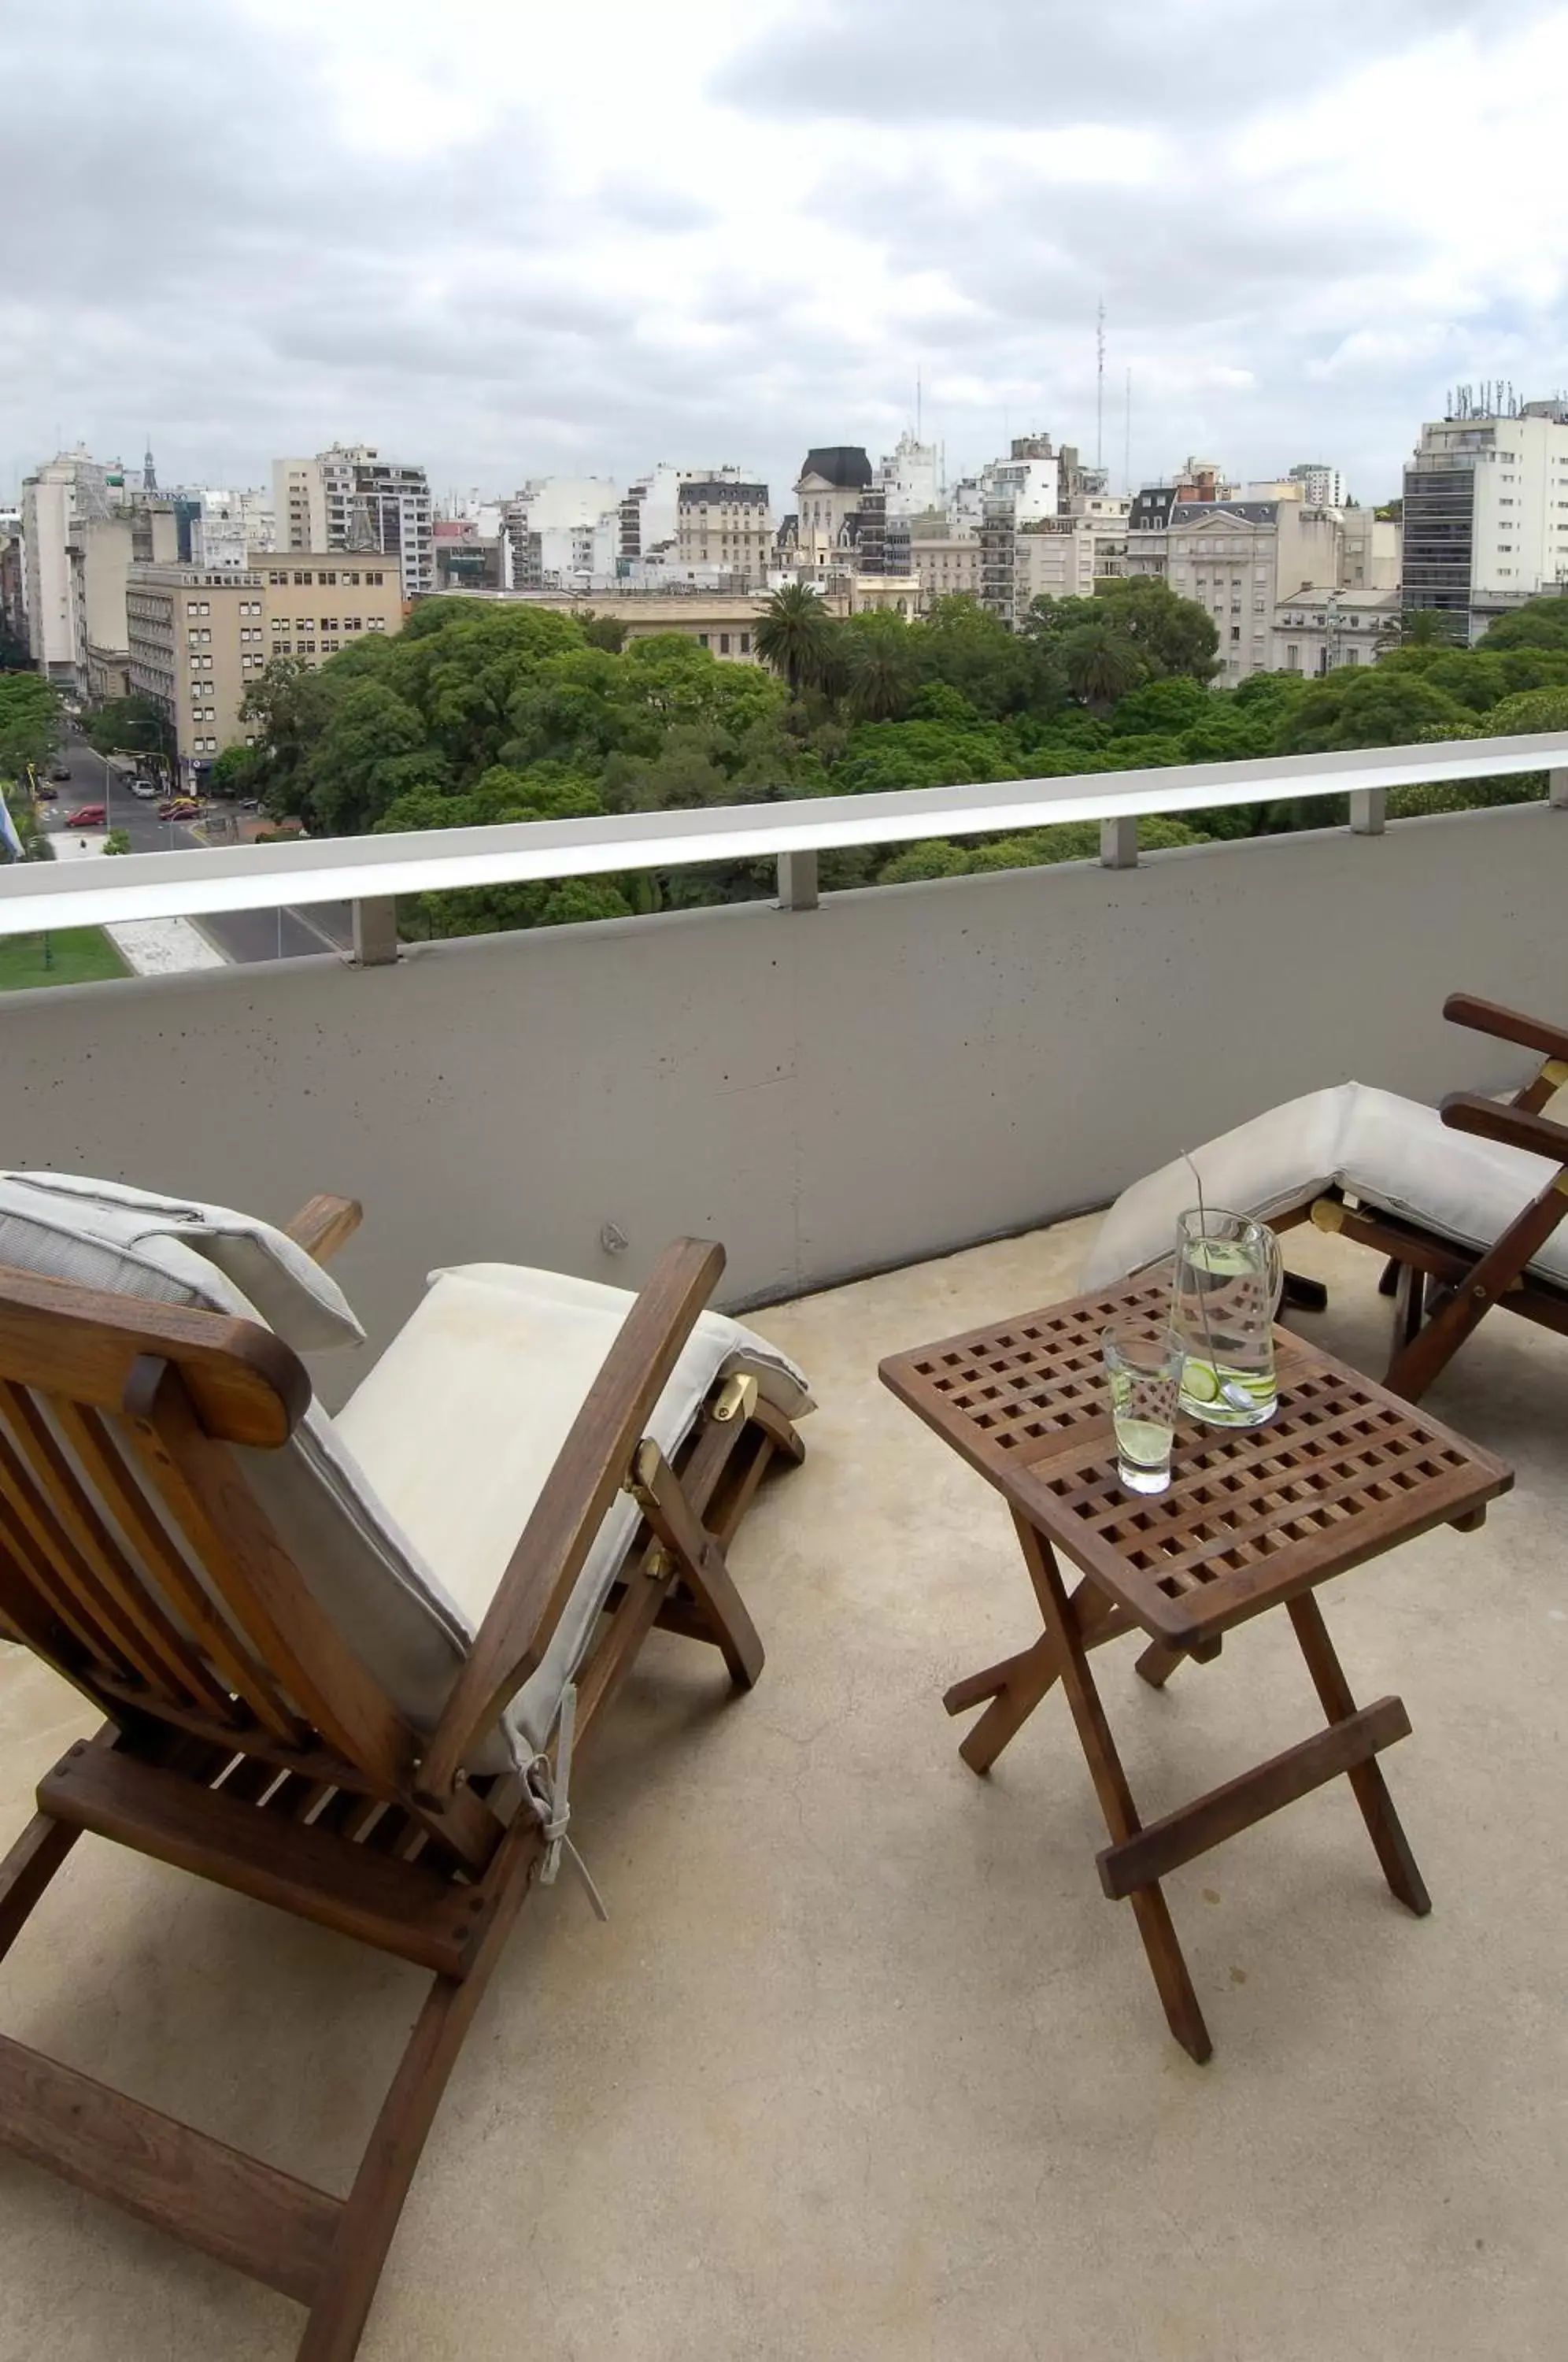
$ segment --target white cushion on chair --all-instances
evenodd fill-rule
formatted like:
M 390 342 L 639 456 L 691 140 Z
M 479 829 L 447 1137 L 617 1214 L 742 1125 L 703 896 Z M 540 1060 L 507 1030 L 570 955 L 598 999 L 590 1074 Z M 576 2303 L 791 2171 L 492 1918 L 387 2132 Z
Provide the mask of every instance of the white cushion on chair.
M 384 1507 L 472 1627 L 480 1623 L 574 1418 L 635 1299 L 630 1293 L 561 1275 L 503 1264 L 473 1264 L 435 1273 L 424 1301 L 337 1416 L 335 1428 Z M 792 1418 L 812 1407 L 803 1376 L 791 1361 L 739 1324 L 710 1311 L 701 1315 L 646 1428 L 669 1457 L 690 1429 L 711 1388 L 732 1370 L 756 1374 L 761 1393 Z M 579 1664 L 639 1520 L 635 1504 L 623 1493 L 613 1503 L 539 1670 L 515 1700 L 508 1718 L 530 1749 L 544 1745 L 563 1688 Z
M 193 1200 L 178 1200 L 116 1183 L 41 1170 L 0 1172 L 0 1263 L 39 1271 L 35 1253 L 49 1252 L 52 1275 L 114 1293 L 183 1304 L 201 1301 L 184 1250 L 190 1250 L 224 1275 L 274 1332 L 299 1353 L 364 1342 L 364 1332 L 337 1284 L 282 1231 L 251 1217 Z M 54 1232 L 53 1245 L 43 1250 L 28 1242 L 39 1230 Z M 228 1309 L 226 1301 L 216 1301 L 209 1308 Z
M 259 1504 L 316 1598 L 399 1709 L 420 1732 L 433 1732 L 548 1468 L 634 1299 L 630 1293 L 508 1265 L 478 1265 L 437 1275 L 421 1305 L 335 1422 L 315 1400 L 282 1450 L 237 1450 Z M 270 1229 L 236 1214 L 55 1175 L 0 1173 L 0 1264 L 128 1297 L 256 1319 L 262 1307 L 242 1291 L 212 1242 Z M 621 1496 L 606 1519 L 542 1667 L 496 1729 L 477 1741 L 468 1769 L 498 1772 L 542 1744 L 635 1527 L 634 1504 Z M 704 1313 L 647 1427 L 669 1454 L 690 1429 L 711 1384 L 731 1368 L 756 1371 L 761 1390 L 791 1418 L 811 1407 L 801 1373 L 784 1356 L 731 1320 Z M 323 1338 L 295 1293 L 290 1262 L 261 1241 L 240 1264 L 281 1315 L 276 1330 L 299 1350 L 303 1330 Z M 361 1333 L 337 1285 L 311 1265 L 323 1305 Z
M 1308 1205 L 1330 1185 L 1475 1250 L 1489 1248 L 1558 1169 L 1547 1158 L 1450 1129 L 1433 1108 L 1352 1082 L 1302 1097 L 1263 1114 L 1133 1185 L 1110 1209 L 1090 1253 L 1081 1283 L 1086 1290 L 1105 1286 L 1173 1251 L 1177 1216 L 1198 1201 L 1193 1165 L 1201 1178 L 1204 1202 L 1266 1220 Z M 1567 1220 L 1545 1242 L 1529 1268 L 1568 1285 Z

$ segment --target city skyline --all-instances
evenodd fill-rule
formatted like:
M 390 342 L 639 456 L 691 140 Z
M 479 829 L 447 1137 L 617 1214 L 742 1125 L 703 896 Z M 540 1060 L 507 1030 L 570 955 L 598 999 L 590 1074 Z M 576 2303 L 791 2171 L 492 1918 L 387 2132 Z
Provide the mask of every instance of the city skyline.
M 43 235 L 13 248 L 0 315 L 11 366 L 0 402 L 0 498 L 62 442 L 133 461 L 149 427 L 164 481 L 265 484 L 272 458 L 350 434 L 428 469 L 432 489 L 505 492 L 528 475 L 598 472 L 623 485 L 658 459 L 755 469 L 782 511 L 807 444 L 831 438 L 888 450 L 916 413 L 956 478 L 1035 428 L 1095 455 L 1097 304 L 1108 307 L 1103 456 L 1113 487 L 1123 482 L 1125 372 L 1132 370 L 1132 483 L 1158 480 L 1190 450 L 1216 457 L 1241 481 L 1319 456 L 1341 466 L 1360 500 L 1390 498 L 1419 429 L 1457 381 L 1504 377 L 1532 397 L 1568 382 L 1568 193 L 1556 185 L 1553 98 L 1568 60 L 1562 13 L 1525 5 L 1498 31 L 1476 0 L 1393 0 L 1375 18 L 1337 0 L 1314 14 L 1309 44 L 1284 7 L 1199 0 L 1182 11 L 1132 4 L 1102 24 L 982 0 L 964 9 L 849 0 L 735 12 L 710 0 L 658 10 L 591 0 L 567 25 L 469 0 L 444 14 L 347 0 L 332 13 L 231 0 L 203 13 L 200 41 L 178 0 L 150 0 L 127 62 L 105 0 L 72 0 L 0 36 L 8 87 L 35 94 L 10 127 L 13 171 L 48 192 Z M 1465 192 L 1463 205 L 1433 202 L 1430 136 L 1439 126 Z

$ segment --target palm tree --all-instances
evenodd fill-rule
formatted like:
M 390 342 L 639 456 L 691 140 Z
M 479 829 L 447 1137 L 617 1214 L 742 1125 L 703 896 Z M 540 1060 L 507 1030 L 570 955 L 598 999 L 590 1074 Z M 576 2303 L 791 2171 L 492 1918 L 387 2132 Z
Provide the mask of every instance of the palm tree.
M 1086 624 L 1067 635 L 1062 644 L 1062 655 L 1070 690 L 1081 702 L 1096 712 L 1105 712 L 1139 680 L 1144 669 L 1139 654 L 1124 637 L 1101 624 Z
M 847 674 L 848 704 L 856 719 L 868 721 L 895 719 L 904 711 L 914 683 L 907 651 L 884 640 L 860 645 L 850 657 Z
M 798 695 L 803 687 L 820 686 L 830 668 L 832 619 L 821 595 L 807 584 L 792 583 L 773 593 L 759 618 L 755 634 L 756 653 L 766 663 L 784 674 L 791 696 Z

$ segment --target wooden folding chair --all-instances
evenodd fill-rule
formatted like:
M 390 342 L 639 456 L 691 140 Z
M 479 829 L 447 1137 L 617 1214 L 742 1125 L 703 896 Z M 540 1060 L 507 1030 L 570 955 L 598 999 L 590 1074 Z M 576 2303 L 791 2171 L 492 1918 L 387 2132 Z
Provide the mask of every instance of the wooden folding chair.
M 262 1326 L 0 1270 L 0 1631 L 55 1667 L 108 1717 L 95 1738 L 72 1747 L 39 1785 L 37 1816 L 0 1864 L 0 1957 L 4 1956 L 81 1833 L 92 1832 L 423 1966 L 434 1979 L 347 2198 L 331 2196 L 14 2042 L 0 2037 L 0 2144 L 282 2291 L 310 2310 L 297 2362 L 346 2362 L 356 2351 L 403 2202 L 469 2021 L 554 1833 L 547 1771 L 472 1773 L 464 1768 L 543 1656 L 616 1492 L 631 1490 L 642 1517 L 577 1682 L 576 1738 L 588 1739 L 653 1625 L 714 1644 L 739 1686 L 756 1681 L 763 1649 L 729 1573 L 724 1552 L 771 1462 L 803 1456 L 791 1423 L 745 1379 L 726 1378 L 670 1462 L 644 1429 L 724 1263 L 720 1246 L 687 1239 L 668 1247 L 630 1312 L 568 1436 L 433 1730 L 418 1732 L 325 1612 L 257 1500 L 244 1458 L 284 1447 L 308 1407 L 310 1382 L 295 1354 Z M 354 1228 L 359 1208 L 318 1198 L 289 1232 L 320 1259 Z
M 1308 1210 L 1314 1225 L 1372 1247 L 1387 1259 L 1379 1287 L 1395 1298 L 1394 1338 L 1385 1385 L 1408 1399 L 1418 1401 L 1495 1304 L 1560 1334 L 1568 1334 L 1568 1285 L 1531 1265 L 1568 1212 L 1568 1128 L 1546 1118 L 1540 1111 L 1568 1081 L 1568 1031 L 1470 996 L 1455 993 L 1444 1002 L 1443 1015 L 1451 1021 L 1539 1053 L 1542 1062 L 1529 1081 L 1506 1103 L 1471 1093 L 1452 1093 L 1440 1103 L 1446 1126 L 1547 1159 L 1554 1169 L 1489 1247 L 1478 1253 L 1414 1220 L 1364 1202 L 1348 1206 L 1338 1188 L 1322 1194 Z

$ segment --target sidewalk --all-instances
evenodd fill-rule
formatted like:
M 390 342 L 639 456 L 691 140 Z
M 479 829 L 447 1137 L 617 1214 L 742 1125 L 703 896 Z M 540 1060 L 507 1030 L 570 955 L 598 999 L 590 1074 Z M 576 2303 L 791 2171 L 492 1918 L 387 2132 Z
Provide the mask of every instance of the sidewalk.
M 105 932 L 136 975 L 174 975 L 228 964 L 223 955 L 192 921 L 181 917 L 131 922 L 105 927 Z M 63 829 L 50 832 L 57 861 L 103 856 L 106 831 Z

